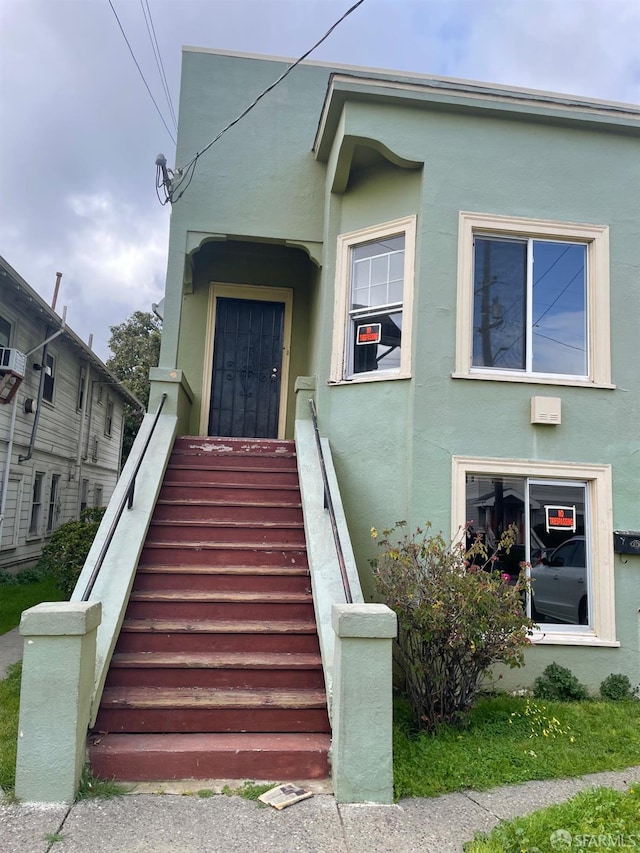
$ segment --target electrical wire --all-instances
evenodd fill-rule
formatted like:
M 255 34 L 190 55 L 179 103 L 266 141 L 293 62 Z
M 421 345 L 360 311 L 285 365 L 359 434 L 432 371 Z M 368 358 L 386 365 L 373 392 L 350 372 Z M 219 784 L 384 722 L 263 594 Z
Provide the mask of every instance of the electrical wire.
M 176 141 L 172 132 L 169 128 L 148 85 L 140 66 L 136 58 L 117 13 L 113 5 L 112 0 L 108 0 L 108 2 L 119 26 L 120 30 L 127 45 L 133 60 L 139 72 L 144 84 L 160 118 L 175 146 Z
M 164 67 L 149 4 L 149 0 L 140 0 L 140 3 L 148 32 L 161 81 L 174 128 L 177 132 L 177 121 L 170 93 L 170 91 Z
M 171 200 L 166 188 L 162 171 L 161 167 L 158 164 L 156 167 L 156 193 L 158 200 L 163 207 Z M 161 187 L 164 191 L 164 198 L 161 197 L 160 192 Z
M 180 199 L 190 184 L 194 174 L 198 159 L 205 153 L 229 130 L 239 122 L 258 104 L 261 99 L 278 85 L 305 59 L 328 38 L 335 29 L 365 1 L 357 0 L 329 29 L 316 43 L 292 64 L 271 84 L 258 95 L 250 105 L 246 108 L 234 119 L 225 126 L 217 135 L 182 168 L 176 169 L 175 174 L 179 177 L 178 182 L 173 184 L 169 191 L 170 199 L 173 204 Z M 186 182 L 187 183 L 175 198 L 173 197 L 176 191 Z

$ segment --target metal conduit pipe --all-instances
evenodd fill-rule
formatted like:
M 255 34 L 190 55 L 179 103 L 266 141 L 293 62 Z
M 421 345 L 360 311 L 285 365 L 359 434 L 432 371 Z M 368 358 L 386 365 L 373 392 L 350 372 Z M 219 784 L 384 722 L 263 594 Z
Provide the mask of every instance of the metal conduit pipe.
M 18 462 L 22 463 L 31 459 L 35 445 L 35 441 L 39 420 L 44 389 L 44 383 L 45 375 L 44 364 L 46 357 L 48 344 L 53 340 L 63 333 L 66 323 L 66 308 L 65 310 L 60 329 L 54 333 L 50 335 L 50 328 L 47 324 L 45 331 L 45 341 L 26 353 L 26 357 L 30 356 L 42 347 L 41 365 L 42 366 L 38 390 L 37 405 L 30 440 L 29 447 L 27 454 L 18 456 Z
M 0 544 L 2 541 L 3 531 L 8 493 L 8 488 L 13 447 L 17 409 L 17 395 L 12 402 L 12 408 L 5 467 L 3 472 L 2 489 L 2 495 L 0 501 Z
M 45 371 L 44 367 L 47 351 L 47 345 L 45 344 L 42 349 L 42 368 L 40 372 L 40 379 L 38 389 L 37 402 L 28 450 L 25 455 L 19 455 L 18 462 L 22 463 L 31 459 L 34 449 L 37 430 L 39 421 L 44 390 Z M 50 331 L 47 326 L 46 335 Z

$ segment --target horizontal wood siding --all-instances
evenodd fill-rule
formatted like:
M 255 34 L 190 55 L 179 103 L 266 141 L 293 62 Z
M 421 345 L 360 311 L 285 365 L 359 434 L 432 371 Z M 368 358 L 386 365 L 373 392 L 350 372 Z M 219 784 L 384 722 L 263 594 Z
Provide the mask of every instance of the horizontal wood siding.
M 32 367 L 42 361 L 41 347 L 27 357 L 26 375 L 17 393 L 17 407 L 4 528 L 0 544 L 0 569 L 16 570 L 37 561 L 44 545 L 55 528 L 67 521 L 77 519 L 82 480 L 88 480 L 87 506 L 95 505 L 97 489 L 102 489 L 102 505 L 106 505 L 114 489 L 119 470 L 124 416 L 124 402 L 118 387 L 63 334 L 48 344 L 47 353 L 54 358 L 54 390 L 52 403 L 42 401 L 35 443 L 31 459 L 20 461 L 18 457 L 28 455 L 35 415 L 25 413 L 25 399 L 37 400 L 42 372 Z M 26 353 L 35 348 L 56 330 L 46 326 L 45 318 L 26 300 L 11 298 L 2 290 L 0 294 L 0 316 L 12 325 L 10 345 Z M 12 405 L 0 405 L 0 488 L 2 484 L 2 473 L 6 465 Z M 39 531 L 35 535 L 30 532 L 34 480 L 37 472 L 44 473 Z M 81 413 L 78 408 L 82 370 L 89 372 L 89 390 L 80 458 L 78 454 L 81 438 Z M 59 479 L 51 532 L 47 532 L 51 496 L 52 480 L 57 474 Z M 104 434 L 108 399 L 114 404 L 110 435 Z

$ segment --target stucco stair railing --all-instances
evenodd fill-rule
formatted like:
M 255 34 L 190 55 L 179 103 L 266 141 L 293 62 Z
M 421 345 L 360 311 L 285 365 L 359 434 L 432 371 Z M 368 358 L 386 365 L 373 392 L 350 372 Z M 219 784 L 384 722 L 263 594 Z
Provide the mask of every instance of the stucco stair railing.
M 163 396 L 156 412 L 145 416 L 127 461 L 108 506 L 70 601 L 40 604 L 23 613 L 20 630 L 24 638 L 24 652 L 19 724 L 20 732 L 16 769 L 16 797 L 33 802 L 72 802 L 75 798 L 85 758 L 87 729 L 95 720 L 112 654 L 124 616 L 137 566 L 178 428 L 178 415 L 162 413 Z M 131 500 L 135 481 L 135 500 Z
M 391 803 L 393 799 L 392 721 L 392 641 L 397 631 L 396 614 L 384 605 L 364 602 L 362 591 L 328 439 L 320 437 L 313 395 L 314 377 L 297 379 L 295 436 L 308 558 L 332 732 L 330 759 L 334 793 L 338 801 Z

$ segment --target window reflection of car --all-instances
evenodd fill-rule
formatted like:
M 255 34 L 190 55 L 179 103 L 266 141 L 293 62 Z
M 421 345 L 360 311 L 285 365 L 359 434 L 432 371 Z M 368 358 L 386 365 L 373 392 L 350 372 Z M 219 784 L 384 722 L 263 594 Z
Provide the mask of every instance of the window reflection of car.
M 533 584 L 532 615 L 538 622 L 559 622 L 584 625 L 588 624 L 588 580 L 586 562 L 585 537 L 576 535 L 553 550 L 549 556 L 543 557 L 542 562 L 532 567 L 531 574 Z

